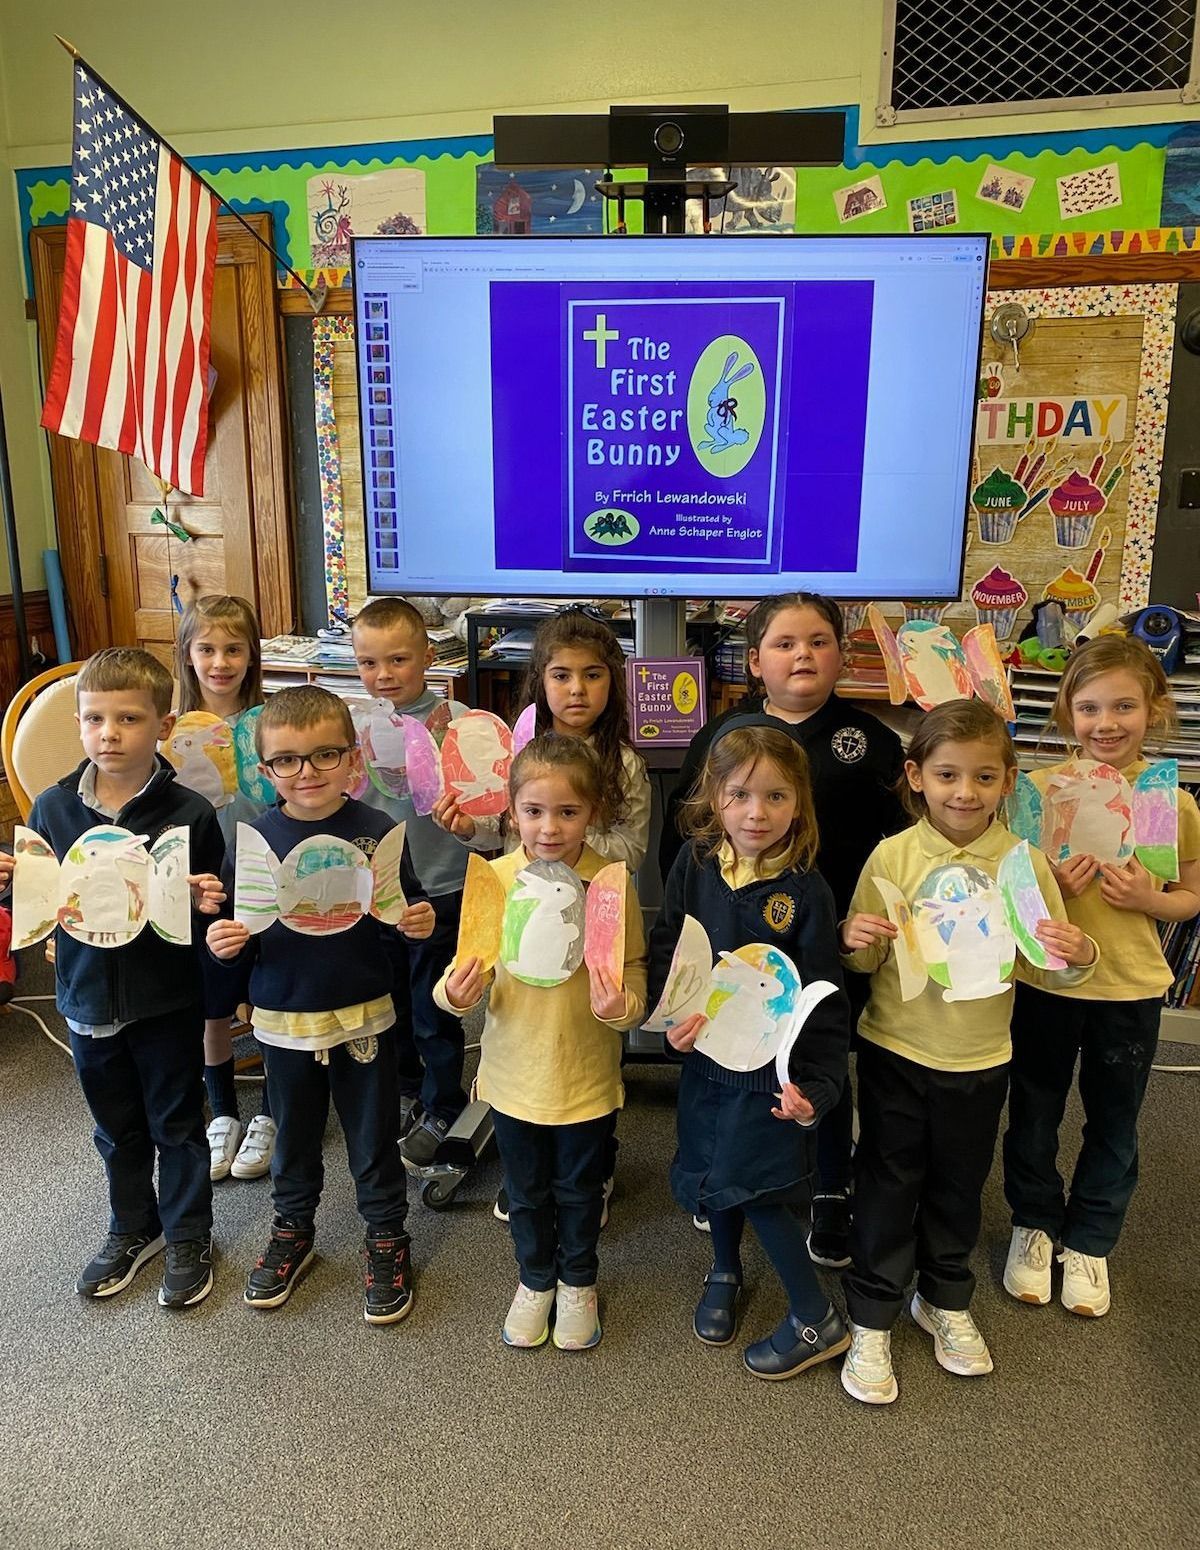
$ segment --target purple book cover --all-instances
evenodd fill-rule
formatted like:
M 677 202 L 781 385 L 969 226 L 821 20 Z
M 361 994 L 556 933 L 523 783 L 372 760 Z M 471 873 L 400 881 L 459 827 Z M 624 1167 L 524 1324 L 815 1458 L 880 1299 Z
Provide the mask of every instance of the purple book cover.
M 545 284 L 497 281 L 490 290 L 495 537 L 498 566 L 555 570 L 737 572 L 766 578 L 788 570 L 853 570 L 857 564 L 873 296 L 870 281 Z
M 686 657 L 675 659 L 630 659 L 626 664 L 630 731 L 635 746 L 687 746 L 706 720 L 705 672 L 703 659 Z

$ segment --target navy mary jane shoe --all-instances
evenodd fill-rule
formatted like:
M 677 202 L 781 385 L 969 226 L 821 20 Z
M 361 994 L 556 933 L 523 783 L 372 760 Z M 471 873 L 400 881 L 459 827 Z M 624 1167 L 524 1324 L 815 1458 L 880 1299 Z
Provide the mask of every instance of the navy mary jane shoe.
M 851 1337 L 839 1313 L 831 1306 L 824 1319 L 816 1325 L 807 1324 L 789 1313 L 770 1336 L 747 1347 L 743 1356 L 744 1365 L 756 1377 L 771 1380 L 782 1380 L 797 1375 L 812 1366 L 830 1359 L 847 1350 L 851 1343 Z
M 696 1336 L 704 1343 L 715 1346 L 723 1346 L 732 1342 L 736 1333 L 736 1307 L 742 1288 L 741 1276 L 735 1273 L 713 1271 L 706 1278 L 702 1295 L 694 1313 L 693 1326 Z

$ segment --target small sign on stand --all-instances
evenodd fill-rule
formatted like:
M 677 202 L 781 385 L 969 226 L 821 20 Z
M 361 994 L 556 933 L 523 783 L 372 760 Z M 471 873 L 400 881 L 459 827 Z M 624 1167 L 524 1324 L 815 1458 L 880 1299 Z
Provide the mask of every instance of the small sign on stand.
M 707 719 L 704 660 L 700 658 L 632 658 L 627 663 L 628 700 L 631 736 L 636 747 L 686 747 Z

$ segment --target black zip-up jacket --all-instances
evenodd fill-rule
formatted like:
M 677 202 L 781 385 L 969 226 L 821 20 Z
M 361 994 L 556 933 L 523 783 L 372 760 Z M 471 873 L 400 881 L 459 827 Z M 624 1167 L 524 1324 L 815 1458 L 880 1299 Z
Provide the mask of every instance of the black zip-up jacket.
M 193 911 L 193 943 L 189 946 L 173 944 L 160 937 L 149 922 L 129 944 L 105 949 L 79 942 L 59 928 L 56 933 L 56 1000 L 61 1015 L 73 1022 L 91 1026 L 130 1021 L 201 1005 L 201 953 L 207 917 Z M 111 824 L 148 836 L 150 846 L 168 829 L 185 825 L 190 831 L 189 872 L 219 874 L 225 847 L 213 806 L 203 797 L 176 783 L 175 770 L 158 754 L 152 780 L 112 819 L 84 805 L 78 789 L 89 760 L 37 797 L 27 825 L 49 843 L 60 862 L 76 839 L 93 826 Z
M 838 919 L 843 919 L 866 860 L 880 840 L 908 826 L 908 821 L 895 788 L 903 772 L 903 750 L 898 736 L 858 703 L 833 694 L 817 712 L 798 724 L 771 717 L 772 723 L 795 738 L 808 756 L 819 836 L 817 867 L 832 889 Z M 761 695 L 736 706 L 702 726 L 689 747 L 663 820 L 659 856 L 664 884 L 683 841 L 678 828 L 679 807 L 695 785 L 708 750 L 719 731 L 739 717 L 762 714 Z
M 660 998 L 685 915 L 691 915 L 706 929 L 715 961 L 721 951 L 732 952 L 753 942 L 768 943 L 789 956 L 805 984 L 826 979 L 839 988 L 813 1008 L 791 1052 L 789 1075 L 814 1107 L 818 1119 L 836 1104 L 846 1079 L 849 1038 L 849 1009 L 840 962 L 833 899 L 828 885 L 819 873 L 794 870 L 732 890 L 722 876 L 716 857 L 698 862 L 690 845 L 678 854 L 668 878 L 663 905 L 650 936 L 647 1004 L 653 1008 Z M 752 1072 L 734 1072 L 721 1067 L 697 1050 L 677 1058 L 697 1064 L 711 1080 L 766 1093 L 778 1088 L 774 1062 Z

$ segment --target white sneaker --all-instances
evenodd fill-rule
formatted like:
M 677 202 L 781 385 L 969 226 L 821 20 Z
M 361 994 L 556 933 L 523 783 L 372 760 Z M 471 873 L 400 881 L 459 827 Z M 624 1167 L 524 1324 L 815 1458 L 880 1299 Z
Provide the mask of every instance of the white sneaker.
M 602 1334 L 598 1316 L 598 1299 L 596 1286 L 576 1287 L 559 1282 L 555 1300 L 555 1325 L 553 1335 L 554 1344 L 561 1350 L 586 1350 L 599 1343 Z
M 1062 1305 L 1072 1312 L 1085 1317 L 1102 1317 L 1109 1311 L 1111 1300 L 1106 1257 L 1088 1255 L 1080 1251 L 1065 1248 L 1057 1258 L 1064 1268 L 1061 1298 Z
M 850 1321 L 851 1346 L 846 1355 L 841 1372 L 841 1383 L 844 1390 L 853 1397 L 868 1404 L 890 1404 L 898 1398 L 898 1386 L 891 1362 L 890 1331 L 859 1327 Z
M 224 1179 L 229 1175 L 243 1136 L 243 1128 L 239 1120 L 230 1116 L 218 1116 L 211 1121 L 206 1131 L 210 1152 L 210 1179 L 215 1182 Z
M 600 1224 L 601 1230 L 607 1225 L 609 1218 L 609 1202 L 615 1188 L 615 1180 L 612 1176 L 604 1181 L 603 1192 L 603 1203 Z
M 711 1227 L 707 1215 L 698 1213 L 694 1213 L 692 1217 L 692 1223 L 694 1228 L 698 1231 L 704 1233 L 711 1233 Z
M 993 1371 L 993 1362 L 985 1341 L 969 1312 L 965 1310 L 948 1310 L 935 1307 L 917 1293 L 912 1299 L 911 1312 L 916 1324 L 934 1337 L 936 1360 L 945 1370 L 959 1376 L 981 1376 Z
M 265 1115 L 256 1115 L 249 1124 L 231 1168 L 232 1176 L 238 1179 L 258 1179 L 269 1172 L 275 1146 L 277 1128 L 273 1119 Z
M 502 1330 L 502 1339 L 507 1346 L 518 1348 L 535 1348 L 545 1343 L 549 1333 L 549 1314 L 556 1297 L 553 1290 L 535 1291 L 519 1282 Z
M 1041 1229 L 1017 1226 L 1013 1228 L 1003 1278 L 1004 1287 L 1014 1298 L 1028 1304 L 1045 1305 L 1051 1300 L 1052 1290 L 1051 1280 L 1052 1272 L 1053 1245 L 1049 1236 Z

